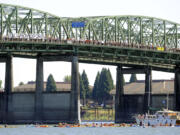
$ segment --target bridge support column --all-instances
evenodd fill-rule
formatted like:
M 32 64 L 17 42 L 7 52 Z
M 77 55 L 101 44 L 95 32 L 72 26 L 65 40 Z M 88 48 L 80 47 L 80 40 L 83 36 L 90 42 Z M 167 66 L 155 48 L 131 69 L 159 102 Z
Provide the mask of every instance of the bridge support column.
M 152 89 L 152 73 L 151 69 L 147 68 L 146 70 L 145 77 L 145 89 L 144 100 L 143 107 L 144 113 L 147 113 L 148 112 L 150 107 L 152 104 L 152 99 L 151 95 Z
M 4 118 L 3 121 L 6 123 L 13 123 L 13 115 L 12 100 L 13 83 L 13 69 L 12 56 L 10 55 L 8 55 L 6 61 L 5 79 L 5 86 L 4 101 L 3 112 L 5 113 L 3 114 Z
M 79 84 L 80 86 L 79 79 L 79 69 L 78 58 L 77 56 L 73 56 L 72 59 L 72 66 L 71 81 L 71 101 L 70 116 L 70 122 L 73 123 L 80 123 L 81 119 L 80 121 L 80 89 Z
M 123 80 L 122 66 L 120 64 L 117 68 L 116 79 L 117 77 L 116 82 L 116 88 L 115 103 L 115 123 L 120 123 L 124 122 L 125 109 L 124 108 L 124 99 L 123 94 L 124 96 Z
M 174 107 L 176 111 L 180 111 L 180 68 L 176 68 L 175 70 L 175 74 L 174 87 L 174 95 L 175 93 L 174 97 L 175 95 L 174 100 Z
M 43 72 L 43 58 L 40 56 L 37 57 L 36 73 L 36 82 L 35 97 L 35 119 L 37 122 L 41 122 L 43 119 L 43 100 L 42 93 L 44 90 L 44 82 L 43 77 L 44 79 Z

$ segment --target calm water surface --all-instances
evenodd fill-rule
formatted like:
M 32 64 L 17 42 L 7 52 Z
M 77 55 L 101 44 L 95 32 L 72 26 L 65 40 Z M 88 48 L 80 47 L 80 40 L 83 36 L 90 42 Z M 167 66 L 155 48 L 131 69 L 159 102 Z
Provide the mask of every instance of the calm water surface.
M 99 127 L 95 128 L 89 127 L 83 128 L 60 128 L 56 127 L 46 128 L 26 127 L 21 126 L 17 128 L 0 128 L 0 135 L 180 135 L 180 127 L 158 127 L 154 128 L 150 127 L 146 128 L 138 127 L 105 127 L 101 128 Z

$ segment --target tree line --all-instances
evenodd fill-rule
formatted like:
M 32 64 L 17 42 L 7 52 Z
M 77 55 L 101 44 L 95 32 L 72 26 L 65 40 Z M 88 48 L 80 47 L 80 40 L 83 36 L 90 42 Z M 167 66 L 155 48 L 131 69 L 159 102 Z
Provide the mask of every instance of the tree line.
M 114 85 L 112 77 L 109 69 L 104 68 L 100 71 L 102 72 L 98 72 L 95 80 L 93 89 L 92 94 L 92 98 L 99 103 L 101 103 L 105 104 L 105 101 L 109 99 L 110 97 L 111 99 L 110 93 L 110 89 L 111 91 L 114 87 Z

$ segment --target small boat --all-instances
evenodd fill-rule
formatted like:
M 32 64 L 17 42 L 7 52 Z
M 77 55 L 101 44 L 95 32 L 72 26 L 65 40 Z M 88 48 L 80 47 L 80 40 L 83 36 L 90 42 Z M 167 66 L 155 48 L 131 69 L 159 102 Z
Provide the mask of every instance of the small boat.
M 150 126 L 154 127 L 159 126 L 180 126 L 180 112 L 176 111 L 173 111 L 168 109 L 169 105 L 169 92 L 167 92 L 166 105 L 166 109 L 164 109 L 161 111 L 156 111 L 156 113 L 154 114 L 149 114 L 149 110 L 148 109 L 148 114 L 139 115 L 135 116 L 136 122 L 138 125 L 143 126 Z M 148 99 L 148 105 L 149 109 L 151 108 L 150 105 L 150 101 L 151 99 L 149 94 Z M 165 86 L 166 86 L 164 82 L 164 88 L 165 90 Z M 169 89 L 168 87 L 167 89 Z
M 140 115 L 135 116 L 136 122 L 138 125 L 143 126 L 173 126 L 180 125 L 180 112 L 179 112 L 165 109 L 161 111 L 157 111 L 155 114 L 151 115 L 150 114 Z

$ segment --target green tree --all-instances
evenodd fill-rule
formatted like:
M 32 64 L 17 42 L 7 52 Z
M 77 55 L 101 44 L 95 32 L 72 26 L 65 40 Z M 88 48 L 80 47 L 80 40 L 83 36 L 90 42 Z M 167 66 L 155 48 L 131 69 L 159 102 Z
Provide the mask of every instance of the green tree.
M 138 81 L 137 80 L 136 74 L 131 74 L 130 81 L 129 80 L 130 83 Z
M 2 80 L 0 80 L 0 88 L 2 88 Z
M 81 75 L 79 81 L 80 79 L 80 98 L 83 99 L 83 105 L 85 105 L 85 101 L 86 95 L 84 84 L 82 80 L 82 79 Z
M 94 84 L 92 95 L 92 98 L 97 101 L 98 96 L 97 93 L 99 89 L 99 83 L 100 77 L 100 73 L 98 72 L 96 76 L 96 78 Z
M 24 85 L 24 84 L 25 83 L 21 82 L 20 81 L 19 86 Z
M 70 75 L 66 75 L 63 80 L 65 81 L 63 82 L 70 83 L 71 83 L 71 76 Z
M 109 69 L 107 70 L 108 76 L 108 80 L 110 87 L 110 89 L 113 89 L 114 87 L 112 76 L 110 70 Z
M 124 86 L 126 82 L 125 81 L 124 74 L 123 76 L 123 86 Z
M 123 74 L 123 87 L 125 84 L 125 79 Z
M 46 85 L 46 91 L 48 92 L 52 91 L 56 91 L 57 90 L 56 85 L 56 83 L 54 79 L 52 74 L 51 73 L 48 77 Z
M 109 69 L 103 68 L 101 72 L 98 86 L 99 90 L 97 92 L 98 102 L 100 103 L 104 103 L 105 106 L 105 102 L 109 97 L 110 99 L 110 93 L 109 95 L 110 90 L 112 90 L 114 86 L 113 83 L 113 82 L 110 71 L 107 70 Z
M 86 91 L 86 97 L 89 98 L 90 97 L 90 93 L 89 84 L 88 78 L 86 73 L 84 69 L 81 77 Z
M 80 87 L 82 87 L 82 89 L 80 89 L 81 100 L 82 99 L 83 99 L 83 103 L 87 102 L 85 100 L 88 98 L 90 98 L 90 94 L 89 83 L 87 75 L 84 69 L 83 72 L 81 76 L 80 77 Z

